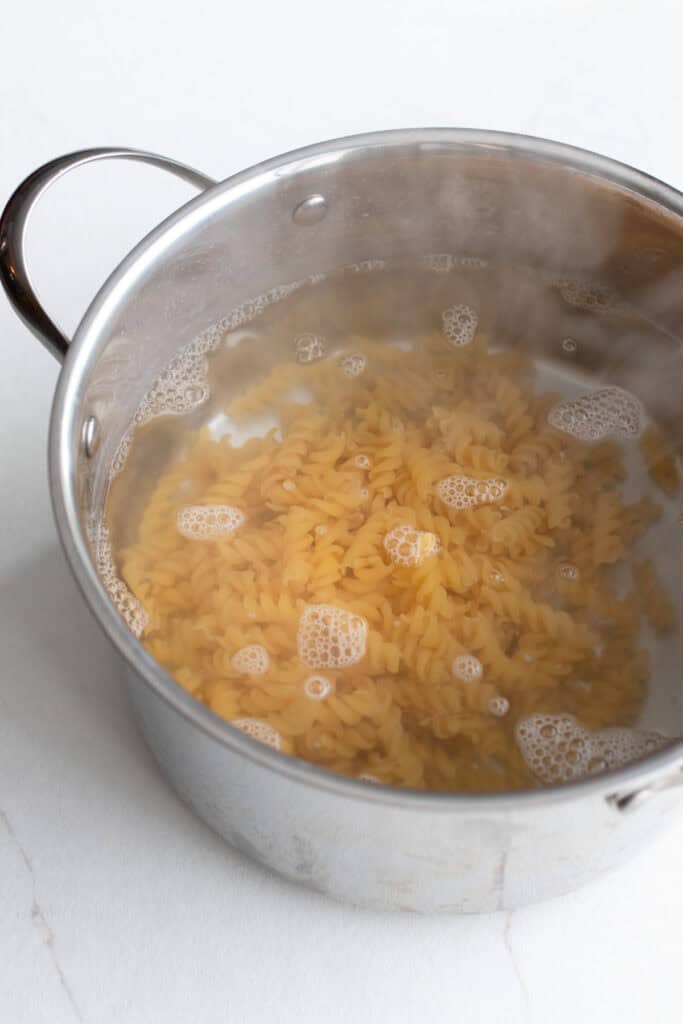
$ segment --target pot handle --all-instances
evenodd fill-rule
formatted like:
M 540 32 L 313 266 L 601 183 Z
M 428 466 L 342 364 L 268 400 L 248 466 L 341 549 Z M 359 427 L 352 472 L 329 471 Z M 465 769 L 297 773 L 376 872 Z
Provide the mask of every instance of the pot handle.
M 149 164 L 170 172 L 201 190 L 207 189 L 215 184 L 214 180 L 183 164 L 152 153 L 130 149 L 105 147 L 79 151 L 55 159 L 38 168 L 19 185 L 7 203 L 0 220 L 0 278 L 10 301 L 17 314 L 47 349 L 62 363 L 67 353 L 70 342 L 48 315 L 37 298 L 26 269 L 24 254 L 24 239 L 26 224 L 33 205 L 46 189 L 64 173 L 84 164 L 103 159 L 125 159 Z
M 630 813 L 639 808 L 654 795 L 663 790 L 683 786 L 683 764 L 681 764 L 672 773 L 653 780 L 636 789 L 612 794 L 607 798 L 609 803 L 617 810 L 622 813 Z

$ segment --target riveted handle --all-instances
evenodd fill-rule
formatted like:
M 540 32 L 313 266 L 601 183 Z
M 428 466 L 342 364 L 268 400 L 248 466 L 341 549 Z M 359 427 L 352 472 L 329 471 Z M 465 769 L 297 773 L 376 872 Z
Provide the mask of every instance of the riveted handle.
M 674 772 L 653 780 L 633 790 L 611 794 L 608 798 L 608 802 L 617 810 L 622 813 L 631 813 L 639 808 L 652 797 L 663 790 L 683 786 L 683 765 L 680 765 Z
M 40 341 L 62 363 L 69 348 L 69 340 L 49 316 L 36 296 L 27 271 L 24 256 L 24 239 L 27 220 L 36 201 L 51 184 L 65 173 L 84 164 L 104 159 L 122 159 L 149 164 L 169 172 L 202 190 L 216 184 L 214 180 L 183 164 L 152 153 L 130 149 L 105 147 L 75 152 L 52 160 L 35 171 L 20 184 L 9 200 L 0 219 L 0 278 L 10 301 L 18 315 Z

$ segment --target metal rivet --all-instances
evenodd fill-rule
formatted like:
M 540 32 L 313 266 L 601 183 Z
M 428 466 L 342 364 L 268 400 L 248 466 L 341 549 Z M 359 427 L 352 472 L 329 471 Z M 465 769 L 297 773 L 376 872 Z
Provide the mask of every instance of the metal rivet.
M 83 424 L 81 436 L 81 442 L 83 451 L 87 458 L 91 458 L 96 452 L 99 446 L 100 440 L 100 431 L 98 422 L 94 416 L 90 416 L 85 419 Z
M 307 226 L 318 223 L 323 220 L 326 215 L 328 208 L 326 199 L 320 194 L 311 194 L 299 203 L 295 208 L 292 215 L 294 222 L 300 225 Z
M 565 337 L 562 341 L 562 348 L 566 353 L 571 354 L 576 353 L 577 346 L 577 342 L 573 338 L 569 337 Z

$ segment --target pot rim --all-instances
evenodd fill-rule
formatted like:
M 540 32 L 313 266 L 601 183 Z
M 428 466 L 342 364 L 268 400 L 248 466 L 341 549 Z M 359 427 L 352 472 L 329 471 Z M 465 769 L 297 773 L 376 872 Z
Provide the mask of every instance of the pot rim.
M 247 736 L 188 694 L 152 657 L 126 627 L 99 580 L 81 529 L 75 493 L 72 483 L 74 435 L 79 423 L 81 383 L 108 317 L 144 273 L 184 233 L 243 196 L 292 171 L 322 166 L 363 150 L 442 147 L 467 152 L 499 150 L 506 157 L 553 163 L 627 190 L 683 219 L 683 193 L 631 166 L 584 149 L 530 135 L 466 128 L 430 127 L 388 130 L 342 137 L 299 148 L 260 162 L 214 185 L 179 208 L 142 239 L 121 262 L 96 294 L 77 328 L 58 381 L 51 413 L 48 453 L 51 499 L 59 536 L 70 567 L 83 596 L 104 631 L 128 665 L 165 703 L 211 738 L 238 754 L 296 783 L 307 784 L 339 797 L 419 811 L 509 811 L 579 798 L 595 791 L 603 796 L 668 776 L 683 763 L 683 739 L 633 765 L 576 781 L 534 789 L 487 793 L 440 793 L 369 784 L 337 774 L 272 749 Z

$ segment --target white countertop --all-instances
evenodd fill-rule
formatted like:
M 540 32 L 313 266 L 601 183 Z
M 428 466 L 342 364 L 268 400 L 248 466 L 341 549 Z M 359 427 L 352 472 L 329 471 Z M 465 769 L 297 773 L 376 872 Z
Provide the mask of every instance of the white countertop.
M 575 895 L 511 913 L 469 918 L 382 916 L 340 906 L 274 878 L 226 847 L 178 801 L 159 774 L 128 713 L 115 655 L 92 621 L 64 564 L 52 522 L 44 467 L 48 412 L 59 368 L 10 311 L 3 297 L 0 301 L 0 482 L 0 635 L 4 657 L 0 683 L 0 1020 L 8 1024 L 317 1022 L 505 1022 L 678 1022 L 681 1014 L 683 938 L 682 827 L 658 839 L 640 858 Z M 477 2 L 353 0 L 335 6 L 309 2 L 99 3 L 68 0 L 59 4 L 17 4 L 3 14 L 0 200 L 40 162 L 79 147 L 107 144 L 138 146 L 174 156 L 218 177 L 299 144 L 356 131 L 421 124 L 461 124 L 545 135 L 605 152 L 683 187 L 683 138 L 678 129 L 682 77 L 679 46 L 683 22 L 679 0 L 497 0 Z M 150 168 L 99 164 L 58 183 L 36 213 L 30 233 L 30 263 L 45 303 L 71 331 L 101 280 L 135 241 L 191 192 Z

